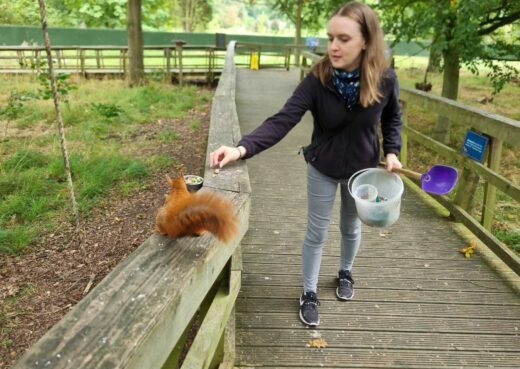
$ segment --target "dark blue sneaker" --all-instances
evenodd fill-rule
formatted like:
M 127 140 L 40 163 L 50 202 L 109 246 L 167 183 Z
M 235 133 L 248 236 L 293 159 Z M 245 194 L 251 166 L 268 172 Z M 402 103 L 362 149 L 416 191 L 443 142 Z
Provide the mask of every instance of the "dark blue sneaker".
M 318 308 L 319 302 L 317 296 L 315 292 L 310 291 L 306 293 L 302 293 L 300 300 L 300 309 L 299 314 L 301 321 L 305 324 L 309 326 L 318 326 L 319 324 Z
M 340 270 L 338 278 L 338 286 L 336 290 L 336 294 L 339 299 L 346 300 L 351 300 L 354 295 L 354 291 L 353 287 L 354 281 L 352 277 L 351 271 L 347 270 Z

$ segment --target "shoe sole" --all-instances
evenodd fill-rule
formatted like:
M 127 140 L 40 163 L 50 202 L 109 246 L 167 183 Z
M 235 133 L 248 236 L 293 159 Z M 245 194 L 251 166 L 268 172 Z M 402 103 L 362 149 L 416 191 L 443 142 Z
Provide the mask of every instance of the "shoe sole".
M 343 300 L 348 301 L 353 299 L 354 295 L 354 291 L 353 290 L 352 296 L 349 297 L 349 298 L 342 296 L 339 295 L 339 288 L 336 289 L 336 294 L 337 298 Z
M 318 318 L 318 321 L 315 323 L 310 323 L 305 320 L 300 309 L 299 313 L 299 317 L 302 323 L 306 324 L 308 326 L 315 327 L 319 325 L 320 321 Z M 300 308 L 302 304 L 301 296 L 300 299 Z

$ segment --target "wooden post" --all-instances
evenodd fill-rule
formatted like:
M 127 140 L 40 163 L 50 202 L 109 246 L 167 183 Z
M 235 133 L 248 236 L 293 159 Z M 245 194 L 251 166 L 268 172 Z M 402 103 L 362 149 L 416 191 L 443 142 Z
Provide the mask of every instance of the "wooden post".
M 305 75 L 305 71 L 307 67 L 307 59 L 303 54 L 302 56 L 302 62 L 300 68 L 300 81 L 304 79 Z
M 167 47 L 164 51 L 165 52 L 166 62 L 166 79 L 168 84 L 170 84 L 172 83 L 171 64 L 171 54 L 172 56 L 171 48 Z
M 96 61 L 97 69 L 100 69 L 100 50 L 98 49 L 95 50 L 96 57 Z
M 486 229 L 491 230 L 493 220 L 496 206 L 496 187 L 486 181 L 484 187 L 484 198 L 481 223 Z M 499 171 L 501 157 L 503 145 L 503 141 L 499 139 L 491 137 L 489 143 L 488 167 L 495 172 Z
M 127 65 L 127 50 L 126 48 L 122 48 L 120 51 L 121 58 L 122 60 L 122 64 L 123 74 L 125 77 L 125 79 L 129 79 L 128 78 L 127 72 L 128 74 Z
M 288 71 L 290 70 L 290 65 L 291 49 L 290 47 L 286 47 L 285 60 L 285 64 L 287 72 Z
M 477 187 L 479 179 L 478 175 L 465 166 L 462 171 L 457 188 L 457 192 L 455 196 L 454 203 L 459 206 L 463 208 L 466 212 L 470 213 L 473 202 L 474 197 Z
M 58 65 L 58 69 L 62 68 L 62 50 L 58 49 L 55 49 L 55 53 Z
M 210 48 L 208 52 L 208 68 L 207 81 L 208 85 L 212 85 L 214 81 L 215 54 L 214 49 Z
M 402 141 L 402 145 L 400 153 L 400 160 L 402 165 L 405 166 L 407 165 L 407 147 L 408 139 L 406 127 L 408 126 L 408 105 L 406 101 L 401 100 L 402 119 L 403 123 L 403 128 L 401 132 Z
M 38 76 L 41 72 L 41 69 L 39 61 L 39 50 L 35 50 L 35 61 L 36 69 Z
M 25 62 L 25 58 L 24 51 L 22 50 L 17 50 L 16 53 L 17 53 L 19 66 L 22 68 L 24 68 L 26 64 Z
M 84 49 L 80 49 L 79 53 L 80 59 L 80 72 L 82 77 L 84 78 L 86 77 L 85 60 L 85 51 Z
M 178 57 L 179 75 L 179 84 L 182 86 L 184 82 L 183 77 L 183 68 L 182 55 L 183 45 L 187 43 L 184 41 L 179 40 L 175 42 Z

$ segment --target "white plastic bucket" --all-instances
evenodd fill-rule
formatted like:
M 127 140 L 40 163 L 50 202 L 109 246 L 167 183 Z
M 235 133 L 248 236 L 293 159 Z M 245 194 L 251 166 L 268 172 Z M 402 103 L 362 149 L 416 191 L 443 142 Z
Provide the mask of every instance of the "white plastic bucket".
M 401 198 L 404 188 L 401 178 L 396 173 L 388 173 L 385 169 L 379 168 L 368 168 L 356 172 L 348 181 L 348 190 L 355 200 L 356 207 L 358 215 L 362 222 L 369 226 L 378 227 L 386 227 L 391 225 L 398 220 L 400 213 L 400 208 Z M 373 192 L 372 187 L 375 187 L 377 198 L 373 198 Z

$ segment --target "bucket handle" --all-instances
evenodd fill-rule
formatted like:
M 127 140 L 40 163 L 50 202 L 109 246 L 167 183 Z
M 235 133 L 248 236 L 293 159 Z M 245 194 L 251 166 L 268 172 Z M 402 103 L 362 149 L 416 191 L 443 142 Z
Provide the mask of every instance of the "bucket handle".
M 347 186 L 348 191 L 352 198 L 353 197 L 354 199 L 354 196 L 351 189 L 352 180 L 356 177 L 364 172 L 368 171 L 370 169 L 374 169 L 372 168 L 364 168 L 366 169 L 362 169 L 356 172 L 348 179 Z

